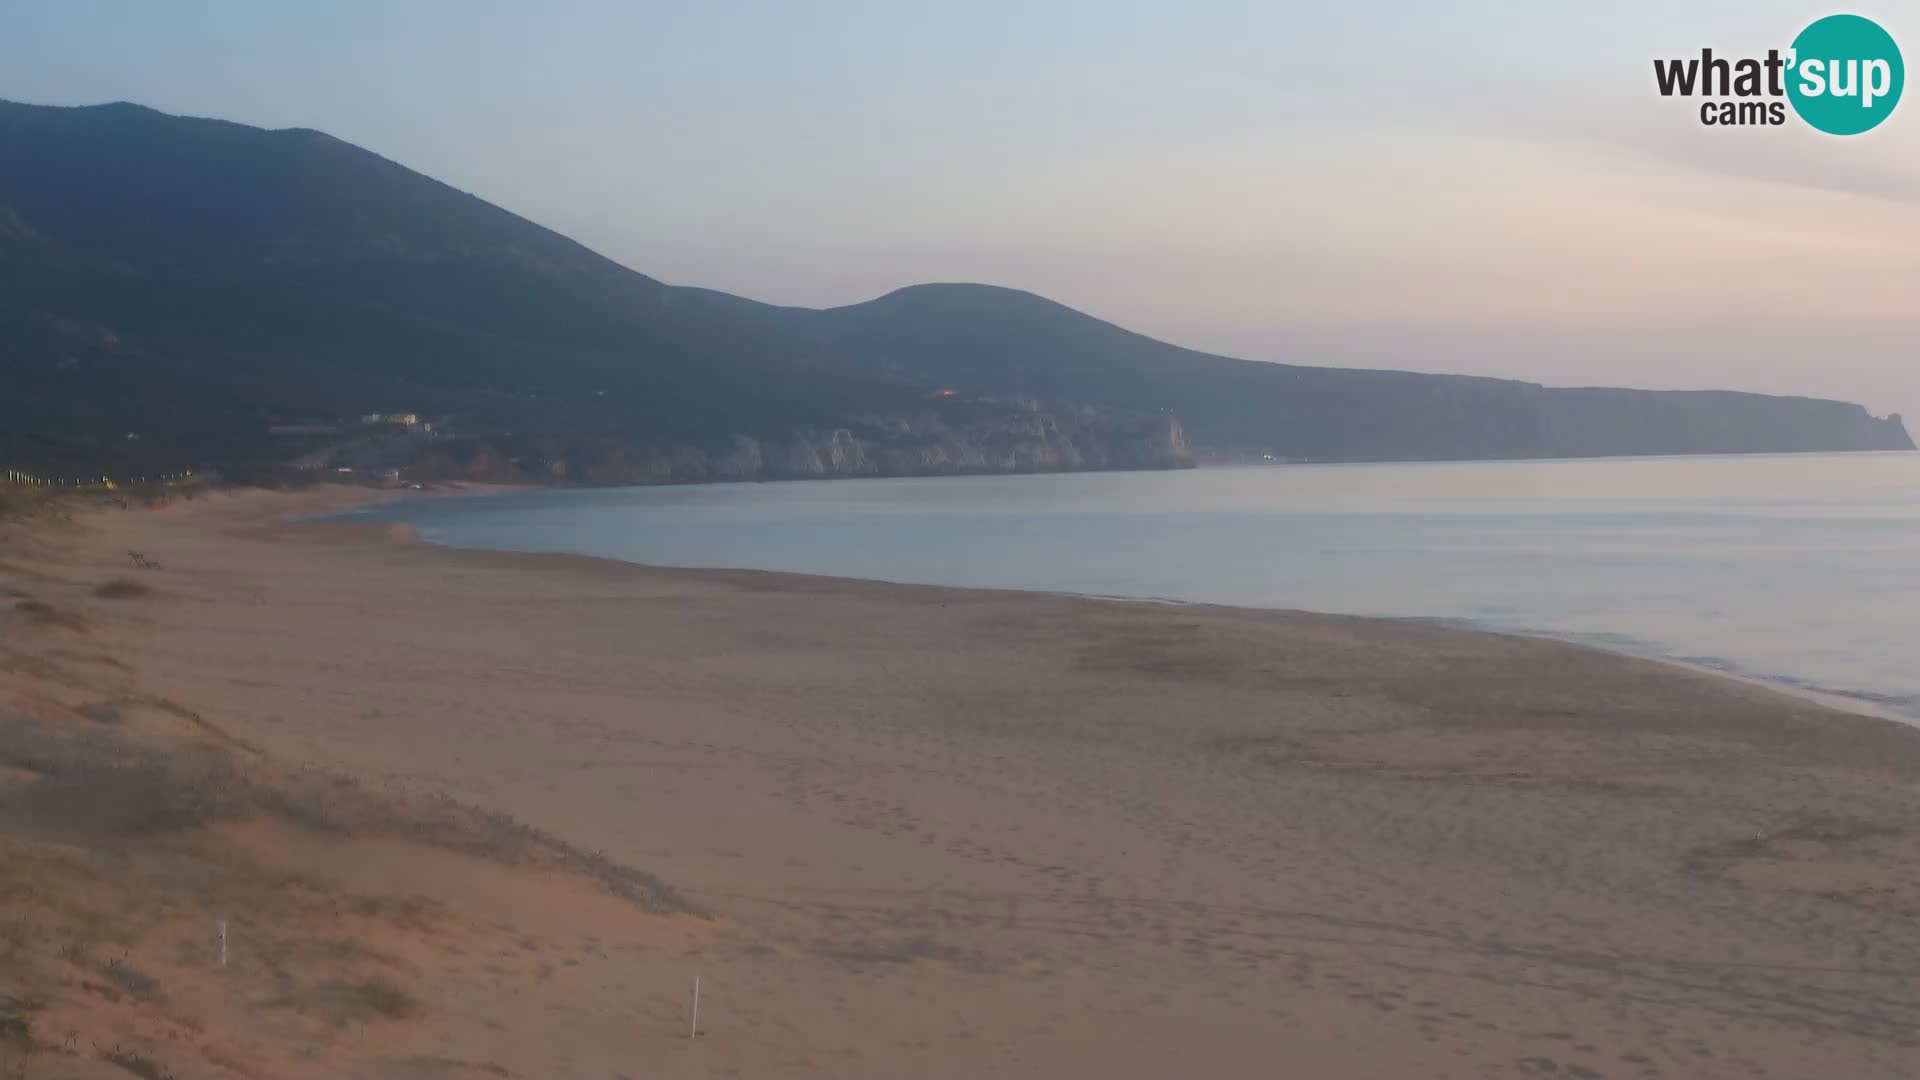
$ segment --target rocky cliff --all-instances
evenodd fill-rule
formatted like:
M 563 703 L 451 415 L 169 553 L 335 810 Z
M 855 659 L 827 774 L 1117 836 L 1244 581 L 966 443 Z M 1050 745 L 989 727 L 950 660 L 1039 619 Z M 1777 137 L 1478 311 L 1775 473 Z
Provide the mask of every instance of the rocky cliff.
M 705 447 L 689 444 L 654 445 L 621 437 L 463 440 L 433 444 L 393 464 L 420 479 L 517 480 L 596 484 L 633 484 L 892 476 L 1182 468 L 1195 463 L 1179 421 L 1171 416 L 1137 417 L 1092 408 L 1048 409 L 1031 402 L 983 402 L 977 416 L 959 420 L 931 412 L 902 416 L 867 417 L 852 425 L 769 438 L 735 435 L 723 445 Z

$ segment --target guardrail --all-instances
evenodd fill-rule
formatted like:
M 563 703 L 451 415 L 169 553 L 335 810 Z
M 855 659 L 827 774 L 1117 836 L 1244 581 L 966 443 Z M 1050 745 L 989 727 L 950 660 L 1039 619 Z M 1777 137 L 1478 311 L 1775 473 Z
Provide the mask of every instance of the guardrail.
M 78 478 L 42 476 L 12 468 L 0 468 L 0 483 L 5 486 L 73 491 L 111 491 L 126 487 L 150 484 L 174 484 L 190 480 L 194 475 L 193 470 L 122 477 L 96 477 Z

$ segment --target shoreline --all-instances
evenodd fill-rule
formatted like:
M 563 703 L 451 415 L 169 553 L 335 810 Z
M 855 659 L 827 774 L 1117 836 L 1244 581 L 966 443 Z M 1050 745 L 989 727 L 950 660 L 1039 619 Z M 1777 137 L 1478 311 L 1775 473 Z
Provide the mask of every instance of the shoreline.
M 580 886 L 470 865 L 512 888 L 484 923 L 456 933 L 433 922 L 381 938 L 418 1010 L 305 1033 L 317 1054 L 296 1060 L 255 1037 L 240 1008 L 205 1012 L 203 1043 L 273 1074 L 545 1075 L 1096 1076 L 1299 1074 L 1365 1078 L 1539 1073 L 1722 1076 L 1900 1073 L 1920 1026 L 1907 972 L 1920 969 L 1920 733 L 1897 723 L 1835 725 L 1844 714 L 1763 687 L 1570 643 L 1397 620 L 909 585 L 758 571 L 669 569 L 589 556 L 503 552 L 423 543 L 393 522 L 288 519 L 380 493 L 240 493 L 167 509 L 102 512 L 1 569 L 82 628 L 45 630 L 43 659 L 123 673 L 118 702 L 161 702 L 284 768 L 519 822 L 680 896 L 705 919 L 603 912 L 579 931 Z M 234 833 L 246 854 L 307 876 L 421 862 L 378 836 Z M 443 882 L 361 873 L 354 888 L 402 889 L 381 910 L 412 911 Z M 129 549 L 158 561 L 137 598 L 102 600 L 92 590 L 126 571 Z M 176 963 L 163 970 L 169 992 L 187 1004 L 229 991 Z M 187 1044 L 156 1035 L 150 1051 L 185 1075 L 232 1070 L 181 1065 Z M 708 993 L 699 1040 L 687 1040 L 687 988 L 697 973 Z M 344 933 L 352 923 L 323 909 L 304 937 Z M 133 942 L 144 971 L 180 947 Z M 46 712 L 49 689 L 24 687 L 16 703 Z
M 481 551 L 530 556 L 558 556 L 602 559 L 616 563 L 662 571 L 762 573 L 875 584 L 1019 593 L 1117 603 L 1162 605 L 1178 608 L 1217 608 L 1227 610 L 1334 616 L 1447 627 L 1463 631 L 1554 642 L 1587 648 L 1611 655 L 1667 665 L 1699 674 L 1754 686 L 1843 713 L 1920 728 L 1920 712 L 1905 712 L 1862 691 L 1857 693 L 1804 685 L 1792 674 L 1741 670 L 1722 660 L 1719 664 L 1664 653 L 1654 647 L 1636 648 L 1596 642 L 1590 638 L 1606 632 L 1563 634 L 1523 628 L 1505 628 L 1462 618 L 1413 615 L 1362 615 L 1330 610 L 1226 604 L 1155 596 L 1131 596 L 1030 588 L 964 586 L 741 567 L 679 566 L 573 552 L 481 547 L 457 544 L 421 535 L 421 543 L 454 551 Z M 485 497 L 540 489 L 509 485 L 472 485 L 486 490 L 424 493 L 427 498 Z M 344 511 L 332 511 L 311 520 L 348 519 L 365 509 L 401 500 L 371 500 Z

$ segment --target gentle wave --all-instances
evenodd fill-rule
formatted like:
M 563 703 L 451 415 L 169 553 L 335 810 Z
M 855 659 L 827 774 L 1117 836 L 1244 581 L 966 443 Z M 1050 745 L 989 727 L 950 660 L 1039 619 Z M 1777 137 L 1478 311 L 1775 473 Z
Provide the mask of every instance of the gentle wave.
M 1070 474 L 545 491 L 385 505 L 367 515 L 412 523 L 430 540 L 456 546 L 588 554 L 656 565 L 761 569 L 927 584 L 1033 590 L 1122 600 L 1215 604 L 1416 619 L 1560 639 L 1732 675 L 1905 718 L 1920 718 L 1920 672 L 1907 655 L 1920 634 L 1920 454 L 1867 454 L 1205 469 L 1179 473 Z

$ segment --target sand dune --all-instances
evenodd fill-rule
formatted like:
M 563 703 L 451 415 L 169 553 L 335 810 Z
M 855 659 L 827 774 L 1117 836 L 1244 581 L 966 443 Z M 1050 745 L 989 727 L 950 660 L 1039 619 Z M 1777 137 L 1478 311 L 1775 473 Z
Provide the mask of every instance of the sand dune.
M 9 584 L 81 622 L 65 629 L 27 612 L 8 616 L 10 708 L 22 716 L 88 707 L 86 679 L 60 701 L 34 663 L 115 681 L 109 698 L 167 702 L 273 769 L 337 771 L 404 811 L 450 799 L 507 816 L 664 883 L 705 917 L 622 902 L 566 857 L 496 860 L 483 851 L 357 827 L 331 834 L 279 819 L 215 824 L 176 838 L 265 874 L 307 875 L 328 895 L 377 897 L 379 961 L 307 964 L 289 992 L 254 967 L 189 1030 L 126 1029 L 141 1054 L 253 1075 L 340 1072 L 344 1063 L 450 1075 L 1214 1076 L 1899 1076 L 1920 1072 L 1920 788 L 1920 732 L 1690 672 L 1560 644 L 1383 621 L 898 586 L 756 573 L 663 571 L 578 558 L 446 552 L 367 525 L 286 525 L 283 516 L 365 496 L 220 496 L 172 511 L 99 514 L 52 546 L 8 555 Z M 127 949 L 184 958 L 207 913 L 185 906 Z M 282 919 L 320 938 L 356 941 L 367 919 L 318 903 Z M 129 548 L 159 559 L 148 594 L 109 600 L 90 591 L 125 568 Z M 48 1015 L 75 999 L 74 973 L 28 948 L 43 970 Z M 368 970 L 406 986 L 409 1005 L 387 1013 L 364 1002 Z M 160 979 L 198 996 L 217 976 L 182 960 Z M 688 1040 L 686 992 L 696 973 L 705 992 L 701 1038 Z M 1 761 L 0 795 L 42 783 L 32 767 Z M 410 930 L 405 898 L 436 914 Z

